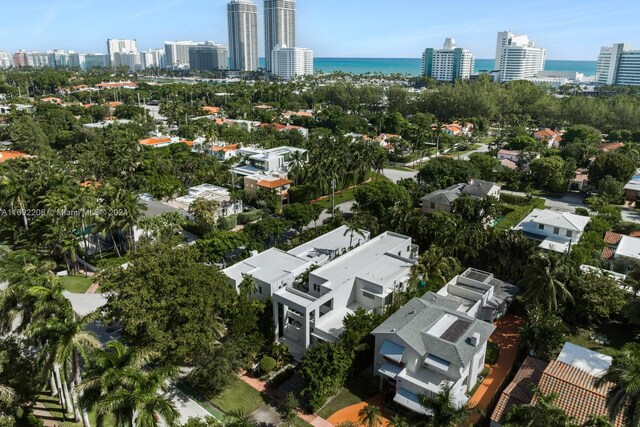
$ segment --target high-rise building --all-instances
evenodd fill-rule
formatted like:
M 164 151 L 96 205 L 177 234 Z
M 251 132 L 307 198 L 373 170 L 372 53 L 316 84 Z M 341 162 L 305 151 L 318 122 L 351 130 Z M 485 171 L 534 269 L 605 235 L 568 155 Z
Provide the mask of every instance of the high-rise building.
M 13 54 L 13 63 L 15 67 L 20 68 L 18 67 L 23 67 L 27 65 L 26 60 L 26 51 L 22 50 L 19 50 Z
M 86 70 L 86 55 L 82 53 L 71 51 L 69 51 L 68 60 L 67 66 L 74 68 L 78 68 L 82 70 Z
M 0 68 L 9 68 L 13 66 L 13 60 L 12 56 L 8 53 L 3 51 L 0 51 Z
M 272 69 L 273 74 L 286 80 L 290 80 L 300 76 L 313 74 L 313 52 L 311 49 L 296 47 L 289 47 L 282 45 L 276 45 L 271 53 Z
M 230 69 L 237 70 L 252 71 L 258 69 L 258 56 L 257 17 L 258 13 L 256 4 L 249 0 L 232 0 L 227 4 L 228 18 Z
M 228 69 L 228 51 L 227 47 L 210 41 L 202 43 L 199 43 L 189 47 L 189 61 L 191 70 L 212 71 L 224 69 Z
M 114 62 L 112 62 L 112 67 L 118 68 L 124 66 L 128 67 L 129 71 L 134 72 L 140 70 L 141 64 L 140 54 L 136 52 L 118 52 L 114 54 Z
M 598 59 L 596 73 L 596 82 L 601 84 L 614 85 L 631 85 L 636 86 L 640 85 L 640 50 L 632 50 L 630 45 L 623 43 L 617 43 L 610 47 L 602 47 Z
M 32 51 L 34 52 L 24 52 L 25 66 L 36 68 L 40 68 L 47 67 L 51 66 L 49 60 L 50 58 L 48 53 L 44 52 L 38 52 Z
M 154 68 L 166 68 L 165 61 L 165 49 L 149 49 L 151 50 L 144 51 L 140 53 L 140 63 L 141 69 Z
M 86 69 L 97 68 L 107 68 L 110 64 L 109 60 L 109 56 L 101 53 L 89 53 L 85 55 L 85 63 Z
M 422 73 L 424 76 L 431 77 L 437 80 L 446 81 L 454 81 L 460 79 L 469 79 L 474 69 L 474 58 L 470 51 L 456 47 L 455 40 L 448 37 L 445 41 L 442 49 L 427 48 L 424 52 L 422 58 Z
M 504 32 L 499 32 L 497 38 L 495 68 L 498 71 L 499 81 L 504 82 L 534 77 L 539 72 L 544 70 L 546 55 L 546 49 L 535 47 L 535 43 L 529 39 L 527 35 L 516 35 L 510 32 L 506 31 Z
M 55 68 L 61 68 L 67 66 L 69 61 L 68 53 L 63 50 L 55 50 L 47 52 L 49 56 L 48 62 L 50 67 Z
M 189 67 L 189 48 L 195 44 L 193 41 L 165 41 L 165 59 L 167 68 L 174 68 L 181 69 Z
M 136 40 L 120 39 L 107 39 L 107 45 L 109 60 L 109 65 L 112 67 L 116 67 L 116 59 L 115 57 L 116 53 L 138 53 Z
M 267 71 L 272 71 L 271 58 L 271 52 L 277 45 L 290 46 L 296 46 L 296 0 L 264 0 L 265 38 L 265 63 Z

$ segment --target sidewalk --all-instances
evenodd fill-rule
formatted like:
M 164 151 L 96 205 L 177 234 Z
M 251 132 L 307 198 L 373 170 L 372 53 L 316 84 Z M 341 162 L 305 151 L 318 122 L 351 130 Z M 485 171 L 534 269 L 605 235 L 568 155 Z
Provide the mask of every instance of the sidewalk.
M 469 406 L 474 406 L 486 413 L 488 407 L 513 366 L 518 355 L 519 331 L 525 320 L 519 316 L 507 315 L 496 322 L 496 329 L 489 340 L 499 345 L 500 349 L 500 353 L 496 364 L 490 367 L 490 372 L 468 402 Z

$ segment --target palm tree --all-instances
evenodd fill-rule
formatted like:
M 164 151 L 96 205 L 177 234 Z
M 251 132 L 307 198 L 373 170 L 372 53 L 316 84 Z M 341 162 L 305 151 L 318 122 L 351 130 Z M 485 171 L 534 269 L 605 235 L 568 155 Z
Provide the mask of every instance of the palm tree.
M 0 181 L 1 186 L 0 189 L 0 193 L 10 209 L 16 211 L 20 211 L 20 215 L 22 216 L 25 229 L 28 230 L 29 226 L 26 210 L 26 202 L 28 194 L 25 182 L 15 182 L 6 177 L 2 177 Z
M 623 415 L 625 426 L 636 427 L 640 426 L 640 343 L 631 342 L 625 345 L 620 353 L 614 357 L 611 365 L 606 373 L 595 381 L 595 386 L 602 386 L 608 382 L 614 385 L 609 389 L 607 399 L 607 406 L 610 419 L 614 420 L 621 414 Z
M 77 318 L 73 314 L 67 301 L 68 307 L 62 312 L 49 317 L 42 318 L 30 325 L 26 332 L 28 336 L 32 337 L 43 344 L 42 354 L 45 361 L 44 365 L 53 367 L 54 373 L 57 377 L 65 398 L 65 405 L 69 414 L 72 408 L 76 423 L 81 417 L 78 401 L 78 397 L 74 384 L 79 384 L 81 380 L 80 371 L 81 367 L 80 358 L 86 363 L 89 358 L 89 351 L 100 347 L 100 342 L 94 335 L 86 330 L 87 324 L 91 322 L 95 316 L 91 315 Z M 89 427 L 88 415 L 83 411 L 82 420 L 85 427 Z M 32 288 L 32 292 L 44 294 L 49 290 L 46 289 Z
M 448 281 L 461 271 L 461 267 L 460 263 L 456 258 L 445 256 L 444 252 L 439 246 L 432 246 L 420 256 L 418 263 L 411 267 L 411 282 L 416 285 L 420 282 L 430 286 L 432 288 L 438 289 L 445 285 Z
M 349 233 L 350 241 L 349 248 L 352 248 L 352 244 L 354 235 L 358 235 L 364 239 L 366 239 L 365 229 L 364 231 L 360 226 L 360 224 L 352 218 L 353 219 L 346 220 L 345 223 L 346 228 L 343 234 L 345 236 Z
M 607 416 L 601 416 L 591 415 L 587 420 L 581 427 L 613 427 L 613 425 Z
M 366 427 L 377 427 L 382 425 L 382 417 L 380 408 L 378 406 L 366 404 L 358 413 L 358 421 Z
M 558 395 L 554 393 L 546 395 L 540 392 L 536 385 L 532 385 L 532 389 L 535 395 L 535 402 L 528 404 L 514 405 L 510 408 L 506 418 L 505 427 L 535 427 L 539 426 L 552 427 L 577 427 L 574 419 L 568 416 L 564 410 L 555 405 Z
M 162 420 L 166 426 L 172 427 L 177 425 L 179 415 L 173 403 L 162 393 L 166 391 L 168 380 L 174 377 L 176 372 L 175 368 L 158 368 L 151 371 L 131 365 L 123 368 L 111 371 L 109 375 L 100 380 L 99 393 L 96 388 L 92 396 L 82 399 L 84 409 L 95 408 L 97 425 L 102 426 L 105 416 L 110 415 L 114 417 L 115 425 L 119 427 L 158 427 Z M 85 390 L 81 383 L 80 390 Z
M 399 415 L 394 415 L 390 420 L 390 422 L 389 427 L 410 427 L 409 423 L 406 418 L 403 417 Z
M 539 304 L 551 312 L 557 311 L 560 303 L 573 303 L 574 301 L 572 296 L 565 285 L 564 281 L 570 273 L 570 267 L 565 258 L 562 258 L 548 254 L 538 254 L 533 256 L 529 259 L 529 263 L 523 270 L 523 277 L 517 285 L 525 289 L 523 296 L 528 303 L 533 305 Z
M 452 390 L 452 384 L 446 382 L 442 385 L 440 393 L 432 395 L 420 395 L 419 400 L 421 405 L 430 416 L 426 426 L 433 427 L 453 427 L 457 426 L 470 417 L 476 415 L 483 415 L 479 409 L 467 406 L 457 407 L 453 401 Z
M 256 419 L 251 415 L 239 410 L 229 412 L 226 420 L 225 421 L 225 427 L 258 427 L 259 425 Z

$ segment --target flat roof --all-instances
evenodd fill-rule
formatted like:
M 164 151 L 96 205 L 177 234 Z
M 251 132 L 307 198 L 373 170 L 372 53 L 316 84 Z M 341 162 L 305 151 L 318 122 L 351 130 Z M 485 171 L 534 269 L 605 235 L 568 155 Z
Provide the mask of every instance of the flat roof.
M 369 237 L 370 232 L 362 230 L 364 237 L 354 231 L 352 240 L 351 233 L 347 231 L 347 226 L 343 225 L 308 242 L 302 244 L 288 251 L 291 254 L 303 259 L 315 262 L 322 262 L 338 250 L 352 246 L 356 246 L 366 241 Z
M 305 266 L 309 263 L 293 255 L 276 248 L 271 248 L 223 270 L 226 275 L 238 282 L 242 281 L 244 274 L 249 274 L 256 279 L 270 284 L 274 284 L 286 277 L 292 272 L 297 269 Z
M 556 361 L 572 366 L 593 376 L 598 377 L 604 374 L 608 369 L 612 362 L 612 357 L 568 342 L 566 342 L 563 347 Z
M 521 225 L 527 222 L 531 222 L 582 232 L 590 220 L 590 217 L 573 214 L 565 212 L 560 212 L 547 209 L 538 209 L 536 208 L 524 219 L 520 223 L 516 228 L 521 228 Z
M 614 257 L 619 255 L 630 258 L 640 259 L 640 238 L 632 237 L 623 235 L 615 251 Z
M 410 238 L 394 233 L 386 232 L 324 266 L 312 271 L 313 275 L 326 280 L 331 288 L 339 286 L 345 282 L 359 278 L 381 286 L 387 285 L 392 280 L 413 265 L 415 261 L 398 256 L 389 252 L 404 244 L 411 245 Z

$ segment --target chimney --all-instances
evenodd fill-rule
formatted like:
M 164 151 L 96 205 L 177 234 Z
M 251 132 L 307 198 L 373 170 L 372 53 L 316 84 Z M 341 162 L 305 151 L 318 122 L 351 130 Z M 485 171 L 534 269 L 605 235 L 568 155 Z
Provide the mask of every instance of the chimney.
M 477 348 L 480 342 L 480 335 L 478 332 L 474 332 L 470 338 L 469 339 L 471 345 Z

